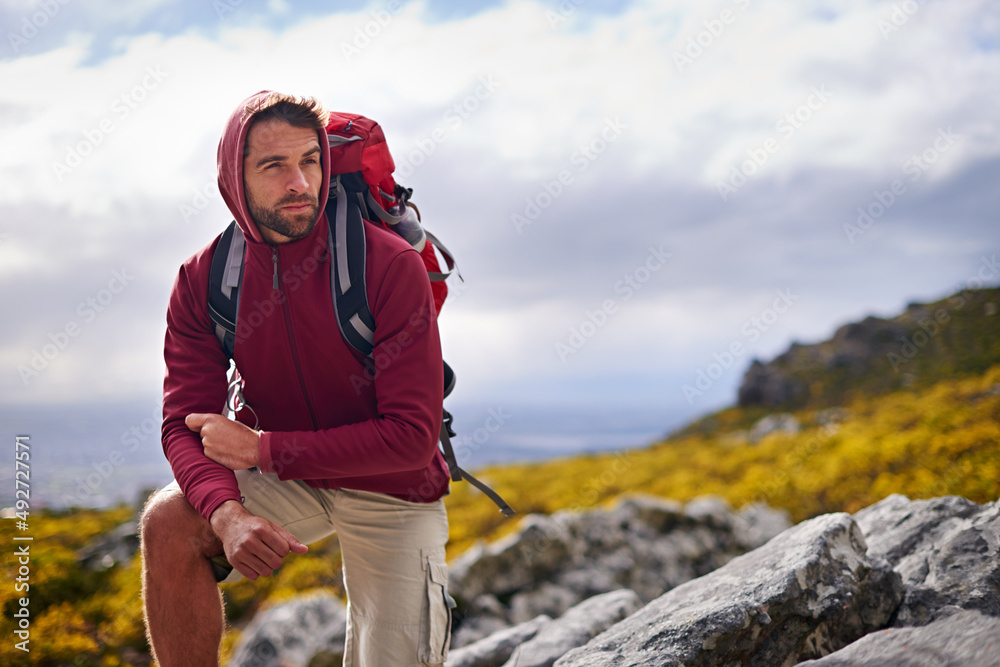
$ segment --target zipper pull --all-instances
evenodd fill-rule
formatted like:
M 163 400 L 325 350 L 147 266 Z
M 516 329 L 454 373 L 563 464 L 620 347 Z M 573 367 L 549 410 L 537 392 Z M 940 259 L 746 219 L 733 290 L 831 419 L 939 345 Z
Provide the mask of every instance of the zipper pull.
M 272 256 L 274 268 L 273 281 L 273 290 L 279 290 L 278 273 L 278 252 L 276 247 L 272 247 Z

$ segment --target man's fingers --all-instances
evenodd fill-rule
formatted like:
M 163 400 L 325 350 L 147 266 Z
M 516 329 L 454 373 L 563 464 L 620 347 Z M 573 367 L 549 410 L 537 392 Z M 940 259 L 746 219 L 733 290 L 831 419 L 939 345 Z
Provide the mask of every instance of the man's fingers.
M 245 576 L 248 569 L 256 576 L 269 576 L 283 563 L 283 555 L 264 539 L 254 539 L 246 542 L 234 554 L 234 560 L 230 561 L 235 565 L 242 565 L 238 568 Z M 277 539 L 272 536 L 272 540 Z
M 292 552 L 303 554 L 308 551 L 308 547 L 302 543 L 293 535 L 283 527 L 272 522 L 272 525 L 277 533 L 287 544 L 288 549 Z
M 302 554 L 306 553 L 308 551 L 308 547 L 302 543 L 293 535 L 284 528 L 280 526 L 277 526 L 279 533 L 286 541 L 291 552 Z
M 263 561 L 254 554 L 246 553 L 233 564 L 243 575 L 252 581 L 261 576 L 270 576 L 276 568 L 270 567 Z
M 199 433 L 201 429 L 212 415 L 201 413 L 191 413 L 185 419 L 185 425 L 191 430 Z
M 304 553 L 309 549 L 284 528 L 278 524 L 271 522 L 272 532 L 264 538 L 265 544 L 269 547 L 277 554 L 283 558 L 290 552 L 300 553 Z

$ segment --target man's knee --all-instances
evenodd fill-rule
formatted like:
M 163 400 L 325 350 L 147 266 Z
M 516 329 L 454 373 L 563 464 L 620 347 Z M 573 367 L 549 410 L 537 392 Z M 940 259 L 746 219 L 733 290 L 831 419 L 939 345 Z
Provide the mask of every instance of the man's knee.
M 151 497 L 144 508 L 140 520 L 140 539 L 144 557 L 148 558 L 162 555 L 172 558 L 190 556 L 209 558 L 223 553 L 221 541 L 216 537 L 209 524 L 190 504 L 180 491 L 176 489 L 162 489 Z

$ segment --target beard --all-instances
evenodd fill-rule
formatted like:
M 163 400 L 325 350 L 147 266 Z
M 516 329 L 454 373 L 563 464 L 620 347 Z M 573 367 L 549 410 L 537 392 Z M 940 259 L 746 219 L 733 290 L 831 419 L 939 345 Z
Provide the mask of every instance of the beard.
M 249 190 L 246 193 L 248 209 L 253 220 L 258 226 L 262 226 L 291 239 L 299 239 L 308 235 L 313 229 L 319 217 L 318 200 L 310 195 L 289 195 L 278 201 L 273 208 L 269 208 L 255 200 Z M 309 204 L 310 208 L 304 212 L 293 214 L 283 211 L 282 207 L 297 204 Z

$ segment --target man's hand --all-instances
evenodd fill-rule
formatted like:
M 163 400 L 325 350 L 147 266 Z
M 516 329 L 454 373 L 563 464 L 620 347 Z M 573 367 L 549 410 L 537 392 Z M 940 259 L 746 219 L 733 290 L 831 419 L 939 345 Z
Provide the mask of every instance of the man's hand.
M 254 515 L 235 500 L 229 500 L 218 507 L 211 515 L 210 522 L 213 530 L 223 543 L 225 554 L 231 565 L 249 580 L 254 580 L 260 576 L 270 576 L 290 552 L 302 554 L 307 552 L 308 548 L 281 526 L 261 517 Z
M 259 462 L 259 433 L 239 422 L 228 419 L 218 414 L 191 413 L 184 419 L 187 427 L 200 435 L 206 456 L 232 470 L 248 469 L 257 466 Z

